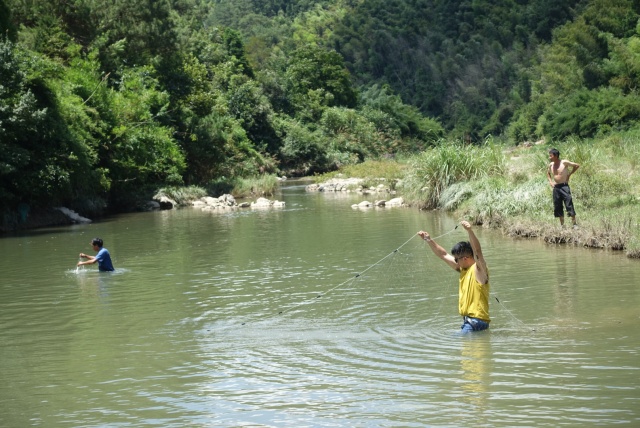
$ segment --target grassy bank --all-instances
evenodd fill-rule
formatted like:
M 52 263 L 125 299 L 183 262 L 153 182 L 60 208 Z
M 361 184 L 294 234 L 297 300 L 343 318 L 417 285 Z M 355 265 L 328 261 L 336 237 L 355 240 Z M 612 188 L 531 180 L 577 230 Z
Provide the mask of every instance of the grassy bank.
M 358 177 L 372 176 L 385 171 L 393 171 L 402 178 L 397 187 L 409 204 L 425 209 L 440 209 L 452 212 L 479 225 L 499 229 L 508 236 L 540 239 L 552 244 L 566 244 L 620 251 L 633 258 L 640 257 L 640 133 L 629 133 L 592 141 L 570 139 L 563 142 L 517 147 L 496 144 L 489 140 L 482 146 L 472 146 L 445 142 L 407 160 L 372 163 L 368 172 L 342 171 L 343 175 Z M 552 190 L 547 181 L 548 150 L 554 146 L 560 150 L 562 159 L 568 159 L 582 165 L 570 180 L 579 229 L 561 228 L 558 219 L 553 218 Z

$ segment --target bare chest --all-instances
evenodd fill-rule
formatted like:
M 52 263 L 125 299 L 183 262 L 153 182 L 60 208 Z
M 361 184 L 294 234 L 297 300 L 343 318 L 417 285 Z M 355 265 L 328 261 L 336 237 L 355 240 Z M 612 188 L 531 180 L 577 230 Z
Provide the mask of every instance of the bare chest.
M 562 177 L 566 175 L 567 171 L 566 166 L 562 163 L 557 164 L 557 165 L 552 163 L 550 166 L 552 173 L 555 177 Z

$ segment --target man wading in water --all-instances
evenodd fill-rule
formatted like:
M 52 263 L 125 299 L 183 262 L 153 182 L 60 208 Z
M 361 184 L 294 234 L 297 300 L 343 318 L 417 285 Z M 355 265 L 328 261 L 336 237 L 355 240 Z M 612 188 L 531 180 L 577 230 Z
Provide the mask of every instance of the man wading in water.
M 549 150 L 549 157 L 550 163 L 547 170 L 547 175 L 549 183 L 553 190 L 554 216 L 559 218 L 561 226 L 564 226 L 564 217 L 563 202 L 567 212 L 566 214 L 572 218 L 573 227 L 577 229 L 576 216 L 572 200 L 572 197 L 569 185 L 569 178 L 580 166 L 579 164 L 565 160 L 561 160 L 559 151 L 556 148 Z
M 108 271 L 110 272 L 115 270 L 112 263 L 109 251 L 105 248 L 103 248 L 103 240 L 100 238 L 96 238 L 91 241 L 92 248 L 98 253 L 95 257 L 80 252 L 79 258 L 87 259 L 87 261 L 80 261 L 76 264 L 79 266 L 91 264 L 98 263 L 99 271 Z
M 460 274 L 459 283 L 459 312 L 463 319 L 461 329 L 463 333 L 488 329 L 490 321 L 489 312 L 489 298 L 490 290 L 488 269 L 482 254 L 480 243 L 471 229 L 470 223 L 462 220 L 461 224 L 468 233 L 469 241 L 461 241 L 454 245 L 450 254 L 432 239 L 428 232 L 421 231 L 417 234 L 427 242 L 433 253 Z

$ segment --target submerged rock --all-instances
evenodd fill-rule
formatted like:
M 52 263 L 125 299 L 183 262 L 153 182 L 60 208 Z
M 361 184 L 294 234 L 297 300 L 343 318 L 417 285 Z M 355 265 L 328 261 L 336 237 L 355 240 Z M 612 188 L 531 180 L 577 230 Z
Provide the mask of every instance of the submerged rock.
M 170 209 L 172 209 L 178 205 L 176 201 L 164 195 L 163 195 L 158 198 L 154 200 L 159 203 L 161 209 L 165 210 Z
M 252 208 L 256 209 L 263 208 L 280 208 L 285 206 L 285 202 L 276 200 L 271 200 L 264 198 L 259 198 L 254 202 L 248 202 L 246 201 L 239 204 L 237 202 L 233 196 L 228 193 L 217 198 L 211 197 L 204 197 L 197 200 L 192 203 L 193 207 L 202 209 L 204 211 L 211 211 L 247 208 Z
M 355 209 L 357 209 L 370 208 L 372 205 L 372 203 L 368 201 L 363 201 L 358 204 L 353 204 L 351 207 Z
M 399 207 L 406 206 L 404 199 L 402 197 L 398 197 L 390 200 L 385 203 L 385 206 L 392 207 Z
M 265 198 L 258 198 L 258 199 L 255 203 L 251 203 L 250 206 L 252 209 L 275 208 L 281 208 L 285 206 L 285 202 L 276 200 L 272 201 Z
M 397 197 L 399 198 L 394 198 L 388 201 L 384 200 L 376 200 L 373 204 L 369 201 L 363 201 L 358 204 L 351 205 L 352 208 L 357 209 L 369 208 L 373 206 L 381 208 L 390 207 L 405 207 L 404 199 L 401 197 Z
M 305 187 L 305 190 L 309 192 L 351 192 L 353 191 L 362 194 L 377 194 L 381 193 L 394 194 L 396 193 L 389 185 L 381 183 L 376 186 L 364 187 L 363 184 L 365 180 L 358 178 L 333 178 L 322 183 L 311 184 Z M 376 179 L 382 182 L 387 181 L 383 178 Z
M 217 198 L 206 196 L 192 202 L 192 206 L 198 208 L 202 209 L 204 211 L 221 210 L 238 208 L 239 207 L 233 195 L 229 194 L 225 194 Z
M 335 178 L 327 181 L 323 183 L 317 184 L 312 184 L 305 187 L 306 191 L 311 192 L 347 192 L 352 190 L 350 189 L 356 187 L 361 189 L 360 185 L 362 184 L 363 180 L 358 178 L 349 178 L 347 179 Z

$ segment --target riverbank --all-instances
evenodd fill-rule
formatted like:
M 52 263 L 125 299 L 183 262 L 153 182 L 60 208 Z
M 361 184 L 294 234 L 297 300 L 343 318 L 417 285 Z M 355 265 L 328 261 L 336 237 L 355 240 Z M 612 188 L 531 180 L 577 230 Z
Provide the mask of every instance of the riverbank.
M 569 141 L 556 145 L 562 157 L 578 163 L 582 166 L 571 179 L 570 184 L 575 203 L 579 228 L 562 228 L 553 216 L 552 190 L 547 181 L 546 174 L 550 144 L 538 144 L 507 147 L 489 143 L 482 146 L 472 146 L 453 143 L 443 143 L 412 157 L 369 161 L 345 167 L 339 171 L 312 177 L 318 183 L 334 179 L 359 178 L 358 185 L 367 188 L 375 188 L 383 183 L 386 189 L 403 198 L 406 205 L 425 210 L 443 210 L 482 226 L 499 230 L 507 236 L 518 238 L 539 239 L 549 244 L 560 245 L 573 245 L 622 252 L 630 258 L 640 258 L 640 146 L 634 136 L 622 137 L 618 136 L 596 142 Z M 180 205 L 184 205 L 203 196 L 219 193 L 223 187 L 237 198 L 249 195 L 269 195 L 275 192 L 279 179 L 273 175 L 208 188 L 192 187 L 161 189 L 156 196 L 167 194 Z M 31 229 L 48 226 L 71 224 L 75 222 L 56 209 L 39 213 L 31 212 L 26 216 L 5 219 L 5 223 L 11 227 L 2 231 Z
M 7 233 L 53 226 L 64 226 L 78 223 L 72 218 L 56 208 L 44 209 L 31 211 L 22 215 L 16 212 L 13 216 L 6 215 L 0 229 L 0 233 Z
M 409 205 L 420 209 L 448 211 L 477 225 L 499 230 L 505 235 L 516 238 L 538 239 L 552 245 L 571 245 L 622 252 L 629 258 L 640 258 L 640 180 L 637 169 L 640 164 L 640 151 L 634 141 L 618 140 L 592 143 L 570 141 L 556 146 L 561 152 L 561 157 L 578 163 L 582 166 L 570 181 L 579 228 L 570 228 L 570 218 L 566 220 L 567 228 L 560 227 L 558 219 L 553 217 L 552 190 L 546 178 L 549 144 L 541 144 L 518 147 L 502 147 L 490 144 L 483 147 L 444 144 L 407 159 L 366 162 L 355 168 L 347 167 L 338 173 L 344 177 L 360 177 L 366 182 L 375 182 L 375 177 L 382 178 L 393 186 Z M 319 181 L 337 177 L 338 172 L 315 178 Z

